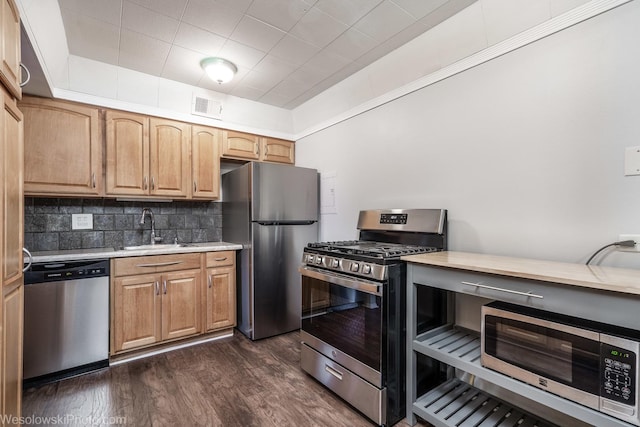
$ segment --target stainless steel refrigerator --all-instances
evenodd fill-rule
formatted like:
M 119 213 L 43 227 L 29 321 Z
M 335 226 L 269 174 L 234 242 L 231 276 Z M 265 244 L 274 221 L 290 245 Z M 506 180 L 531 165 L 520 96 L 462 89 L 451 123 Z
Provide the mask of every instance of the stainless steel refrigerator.
M 250 162 L 222 175 L 222 236 L 224 241 L 243 244 L 244 248 L 239 252 L 237 284 L 237 328 L 252 340 L 268 337 L 300 329 L 301 309 L 301 276 L 298 271 L 305 245 L 318 240 L 319 185 L 318 172 L 314 169 L 267 163 Z

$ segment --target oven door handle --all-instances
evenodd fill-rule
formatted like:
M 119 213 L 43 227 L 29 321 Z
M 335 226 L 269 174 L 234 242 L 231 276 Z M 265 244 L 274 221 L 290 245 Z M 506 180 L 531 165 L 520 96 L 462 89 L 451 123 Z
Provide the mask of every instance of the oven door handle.
M 381 289 L 381 285 L 374 282 L 364 281 L 353 277 L 329 272 L 311 267 L 304 266 L 299 268 L 299 272 L 304 276 L 331 283 L 337 285 L 353 289 L 370 294 L 378 296 L 382 296 Z

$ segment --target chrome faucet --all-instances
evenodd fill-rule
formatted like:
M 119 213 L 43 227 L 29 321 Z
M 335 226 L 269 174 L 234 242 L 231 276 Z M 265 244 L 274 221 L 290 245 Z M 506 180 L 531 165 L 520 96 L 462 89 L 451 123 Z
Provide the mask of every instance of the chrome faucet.
M 155 231 L 155 221 L 153 213 L 151 209 L 149 208 L 143 208 L 142 212 L 142 216 L 140 220 L 141 225 L 145 223 L 145 219 L 147 215 L 148 214 L 151 218 L 151 245 L 155 245 L 157 241 L 161 241 L 162 239 L 160 237 L 156 238 Z

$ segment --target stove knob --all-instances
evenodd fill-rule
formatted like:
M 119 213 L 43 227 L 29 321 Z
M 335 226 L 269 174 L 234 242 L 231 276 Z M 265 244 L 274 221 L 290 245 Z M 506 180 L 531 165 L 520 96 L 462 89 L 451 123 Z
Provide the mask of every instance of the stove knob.
M 350 269 L 353 272 L 358 272 L 359 268 L 359 264 L 357 263 L 352 263 Z
M 339 266 L 339 260 L 334 258 L 334 259 L 331 260 L 331 267 L 336 268 L 340 267 Z
M 371 266 L 372 265 L 365 264 L 364 266 L 363 264 L 362 272 L 365 274 L 370 274 L 372 269 Z
M 323 260 L 324 259 L 320 256 L 317 256 L 315 260 L 315 261 L 317 265 L 321 265 Z

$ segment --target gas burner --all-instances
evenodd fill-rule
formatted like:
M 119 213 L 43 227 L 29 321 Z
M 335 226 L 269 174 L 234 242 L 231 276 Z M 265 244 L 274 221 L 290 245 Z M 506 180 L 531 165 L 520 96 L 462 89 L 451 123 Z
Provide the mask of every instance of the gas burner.
M 370 241 L 355 240 L 351 241 L 344 241 L 322 242 L 308 243 L 307 248 L 329 253 L 347 255 L 356 255 L 373 258 L 384 259 L 398 258 L 404 255 L 430 252 L 438 250 L 437 248 L 421 246 L 398 244 Z

